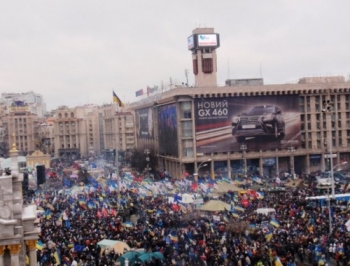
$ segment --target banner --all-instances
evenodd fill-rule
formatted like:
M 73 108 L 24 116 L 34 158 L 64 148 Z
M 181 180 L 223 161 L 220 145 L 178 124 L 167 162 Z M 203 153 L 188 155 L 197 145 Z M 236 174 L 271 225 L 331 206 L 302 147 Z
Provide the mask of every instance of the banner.
M 226 98 L 222 97 L 206 99 L 194 99 L 196 140 L 197 153 L 205 153 L 241 151 L 244 144 L 244 150 L 257 150 L 286 149 L 292 146 L 296 149 L 300 144 L 300 130 L 301 126 L 298 95 L 272 95 L 270 96 L 257 96 Z

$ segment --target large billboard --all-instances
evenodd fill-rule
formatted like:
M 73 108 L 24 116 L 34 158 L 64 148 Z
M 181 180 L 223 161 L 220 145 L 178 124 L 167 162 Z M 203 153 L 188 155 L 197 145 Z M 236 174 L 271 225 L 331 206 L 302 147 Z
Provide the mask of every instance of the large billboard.
M 277 95 L 275 96 L 257 96 L 226 98 L 195 99 L 196 147 L 198 153 L 225 152 L 247 150 L 259 150 L 286 149 L 289 147 L 297 148 L 300 144 L 300 130 L 301 124 L 300 119 L 298 95 Z
M 187 42 L 188 46 L 188 50 L 193 50 L 191 49 L 195 48 L 195 37 L 194 35 L 190 35 L 192 36 L 188 37 Z
M 158 107 L 158 128 L 159 150 L 159 154 L 165 155 L 178 156 L 178 132 L 177 134 L 178 127 L 177 122 L 176 105 L 174 104 L 167 105 Z
M 216 34 L 198 34 L 197 37 L 197 43 L 198 47 L 207 47 L 218 46 L 218 35 Z
M 136 111 L 136 127 L 137 137 L 140 138 L 152 138 L 154 137 L 153 126 L 153 113 L 152 108 L 145 108 Z

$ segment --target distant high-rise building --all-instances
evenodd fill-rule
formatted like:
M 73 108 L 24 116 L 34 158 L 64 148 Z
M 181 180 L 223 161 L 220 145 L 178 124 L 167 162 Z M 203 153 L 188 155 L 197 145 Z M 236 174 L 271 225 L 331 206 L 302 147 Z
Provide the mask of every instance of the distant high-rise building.
M 34 151 L 36 147 L 36 129 L 36 125 L 39 119 L 37 115 L 29 111 L 29 106 L 21 102 L 8 108 L 8 113 L 2 113 L 0 117 L 2 123 L 1 136 L 4 156 L 8 154 L 8 150 L 11 144 L 11 140 L 12 136 L 15 136 L 15 143 L 19 153 L 24 155 L 30 153 Z
M 28 106 L 28 111 L 35 114 L 40 118 L 45 116 L 46 112 L 46 105 L 43 100 L 43 96 L 40 94 L 30 91 L 31 92 L 19 93 L 2 93 L 1 96 L 0 100 L 0 104 L 4 106 L 11 106 L 15 105 L 15 106 L 19 105 L 24 104 Z

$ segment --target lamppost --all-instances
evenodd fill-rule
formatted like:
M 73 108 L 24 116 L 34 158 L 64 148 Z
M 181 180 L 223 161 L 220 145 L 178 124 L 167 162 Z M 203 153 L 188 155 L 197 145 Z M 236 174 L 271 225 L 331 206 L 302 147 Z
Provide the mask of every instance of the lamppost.
M 150 159 L 149 154 L 150 156 L 150 151 L 149 149 L 145 149 L 144 152 L 146 156 L 146 159 L 147 165 L 145 169 L 147 172 L 147 177 L 151 176 L 150 175 L 150 172 L 151 168 L 149 167 Z
M 294 163 L 294 154 L 293 154 L 295 151 L 295 147 L 291 146 L 287 148 L 288 152 L 292 153 L 291 154 L 290 157 L 290 167 L 291 173 L 293 177 L 293 179 L 295 174 Z
M 207 162 L 209 162 L 213 159 L 207 159 L 209 160 L 200 163 L 196 169 L 195 173 L 193 174 L 196 182 L 198 182 L 198 173 L 200 169 L 200 168 L 204 167 L 208 165 Z
M 247 146 L 245 144 L 241 144 L 240 147 L 241 152 L 242 150 L 243 166 L 243 172 L 245 179 L 247 176 L 247 167 L 246 154 Z
M 335 195 L 334 193 L 330 198 L 329 192 L 328 194 L 327 203 L 328 203 L 329 221 L 329 235 L 331 235 L 332 231 L 332 222 L 331 205 L 331 197 L 334 199 L 335 199 Z M 332 168 L 330 170 L 331 178 L 332 192 L 332 194 L 334 190 L 334 176 L 333 174 L 335 169 L 336 169 L 340 166 L 347 164 L 347 162 L 343 162 L 341 163 L 336 165 Z M 331 159 L 332 161 L 332 158 Z
M 332 133 L 331 124 L 329 120 L 328 124 L 326 119 L 326 124 L 328 133 L 329 143 L 329 153 L 327 157 L 325 155 L 325 157 L 330 159 L 330 174 L 331 182 L 332 194 L 331 192 L 333 199 L 335 196 L 335 187 L 334 182 L 333 163 L 333 153 L 332 148 L 333 150 L 333 144 Z M 327 101 L 323 101 L 323 104 L 322 113 L 327 114 L 331 114 L 332 112 L 333 106 L 330 100 L 325 100 Z

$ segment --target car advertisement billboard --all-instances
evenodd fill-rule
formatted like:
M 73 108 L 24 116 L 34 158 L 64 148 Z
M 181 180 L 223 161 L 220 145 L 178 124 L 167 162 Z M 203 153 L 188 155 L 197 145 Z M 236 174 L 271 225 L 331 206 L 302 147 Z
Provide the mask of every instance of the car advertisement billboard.
M 165 155 L 178 156 L 178 132 L 177 134 L 178 128 L 177 122 L 176 105 L 174 104 L 167 105 L 158 107 L 158 128 L 159 150 L 159 154 Z
M 153 126 L 153 112 L 152 108 L 146 108 L 138 110 L 135 112 L 136 116 L 136 127 L 137 137 L 140 138 L 152 138 L 154 137 Z
M 300 145 L 300 130 L 301 126 L 298 99 L 298 95 L 278 95 L 274 96 L 257 96 L 226 98 L 195 99 L 196 147 L 198 153 L 241 151 L 244 144 L 246 150 L 257 150 L 286 149 L 292 146 L 296 148 Z
M 198 47 L 206 47 L 217 46 L 218 44 L 218 38 L 217 34 L 198 34 L 197 37 L 197 43 Z

